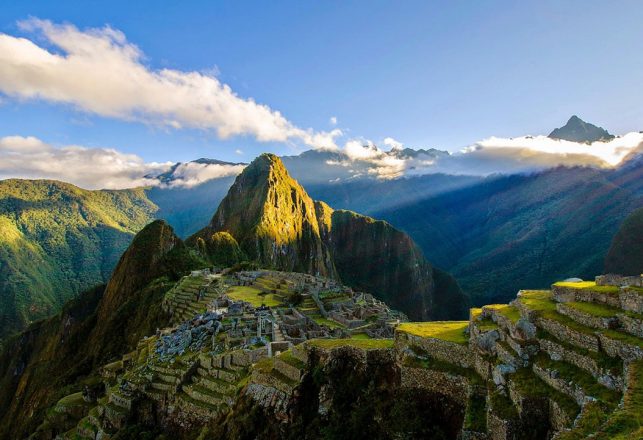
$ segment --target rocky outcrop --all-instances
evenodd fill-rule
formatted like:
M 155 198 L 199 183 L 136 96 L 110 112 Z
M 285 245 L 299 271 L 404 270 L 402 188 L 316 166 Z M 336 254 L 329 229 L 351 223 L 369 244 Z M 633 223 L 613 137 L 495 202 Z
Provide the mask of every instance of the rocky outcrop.
M 583 142 L 590 143 L 598 141 L 608 141 L 614 138 L 607 130 L 584 121 L 574 114 L 568 121 L 565 126 L 555 129 L 549 134 L 548 138 L 566 140 L 574 142 Z

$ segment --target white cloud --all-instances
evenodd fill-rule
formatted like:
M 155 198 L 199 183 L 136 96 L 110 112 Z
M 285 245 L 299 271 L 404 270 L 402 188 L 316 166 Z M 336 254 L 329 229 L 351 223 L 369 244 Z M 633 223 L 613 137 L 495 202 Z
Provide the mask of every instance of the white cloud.
M 343 151 L 350 159 L 355 160 L 359 160 L 374 159 L 382 155 L 384 153 L 371 141 L 349 140 L 345 145 Z
M 235 152 L 235 154 L 239 155 L 243 155 L 245 153 L 240 149 L 236 149 Z
M 391 137 L 386 137 L 383 142 L 385 146 L 392 150 L 400 150 L 403 148 L 403 144 L 400 142 Z
M 337 117 L 333 116 L 329 119 L 329 123 L 334 126 L 337 125 L 338 122 Z
M 419 151 L 411 155 L 401 155 L 402 144 L 391 138 L 386 138 L 383 143 L 390 148 L 390 152 L 378 148 L 372 141 L 356 140 L 349 140 L 340 151 L 344 153 L 345 159 L 328 161 L 327 165 L 341 166 L 353 176 L 368 174 L 383 179 L 388 179 L 403 176 L 418 175 L 438 173 L 472 175 L 509 174 L 535 171 L 558 166 L 589 166 L 599 168 L 607 168 L 617 166 L 632 152 L 643 151 L 643 133 L 632 132 L 615 138 L 608 142 L 595 142 L 590 144 L 551 139 L 546 136 L 509 138 L 491 137 L 475 143 L 454 154 Z
M 97 29 L 80 30 L 72 25 L 59 25 L 46 20 L 30 19 L 19 23 L 21 29 L 45 41 L 56 50 L 51 51 L 29 39 L 0 33 L 0 92 L 15 99 L 41 99 L 51 102 L 71 105 L 81 110 L 102 116 L 170 127 L 175 129 L 190 128 L 214 131 L 223 139 L 239 135 L 249 135 L 262 142 L 301 142 L 312 147 L 335 148 L 334 140 L 342 131 L 318 132 L 297 127 L 277 111 L 250 98 L 242 98 L 217 78 L 218 68 L 200 72 L 169 69 L 153 69 L 143 63 L 144 56 L 138 47 L 128 41 L 123 33 L 108 26 Z
M 170 187 L 192 187 L 213 179 L 238 175 L 245 167 L 245 165 L 209 164 L 205 164 L 193 162 L 180 164 L 172 174 L 174 179 L 167 185 Z
M 592 156 L 613 166 L 621 162 L 626 155 L 643 141 L 643 137 L 641 133 L 632 132 L 615 138 L 607 142 L 580 143 L 549 138 L 545 136 L 526 136 L 514 138 L 505 138 L 491 137 L 466 148 L 465 153 L 479 148 L 486 149 L 502 149 L 509 150 L 516 149 L 527 150 L 537 153 L 562 157 L 567 156 Z
M 0 179 L 10 178 L 49 179 L 65 181 L 87 189 L 119 189 L 146 186 L 191 187 L 213 179 L 238 175 L 246 165 L 197 163 L 193 162 L 179 164 L 172 173 L 172 180 L 165 184 L 153 177 L 169 171 L 174 164 L 170 162 L 161 163 L 145 161 L 137 155 L 124 153 L 108 148 L 90 148 L 73 145 L 55 147 L 35 137 L 8 136 L 0 138 Z
M 0 138 L 0 178 L 13 178 L 53 179 L 69 182 L 88 189 L 109 188 L 114 189 L 157 184 L 158 181 L 143 177 L 149 174 L 157 174 L 167 170 L 172 163 L 146 163 L 137 155 L 122 153 L 113 149 L 101 148 L 89 148 L 72 145 L 57 148 L 34 137 L 9 136 Z

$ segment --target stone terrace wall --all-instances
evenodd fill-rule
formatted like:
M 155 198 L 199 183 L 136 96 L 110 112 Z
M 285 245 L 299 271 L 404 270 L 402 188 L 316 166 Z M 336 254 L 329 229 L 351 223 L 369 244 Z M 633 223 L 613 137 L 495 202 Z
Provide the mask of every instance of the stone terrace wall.
M 432 338 L 425 338 L 398 331 L 395 331 L 395 345 L 399 352 L 403 346 L 412 347 L 417 347 L 426 352 L 433 358 L 458 365 L 465 368 L 473 367 L 475 363 L 474 357 L 468 346 Z
M 635 276 L 625 276 L 614 274 L 606 274 L 595 277 L 595 281 L 597 285 L 602 286 L 626 286 L 643 287 L 643 275 Z

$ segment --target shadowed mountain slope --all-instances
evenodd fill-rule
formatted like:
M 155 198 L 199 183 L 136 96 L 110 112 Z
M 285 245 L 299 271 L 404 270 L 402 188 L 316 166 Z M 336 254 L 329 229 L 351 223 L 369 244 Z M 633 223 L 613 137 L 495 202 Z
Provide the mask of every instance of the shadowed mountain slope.
M 606 272 L 611 273 L 627 275 L 639 275 L 643 273 L 643 208 L 635 211 L 628 216 L 622 224 L 614 238 L 606 258 L 605 265 Z
M 606 171 L 583 168 L 558 168 L 534 174 L 489 178 L 485 182 L 465 189 L 426 199 L 396 210 L 378 213 L 378 217 L 385 219 L 406 232 L 418 243 L 430 261 L 454 275 L 465 292 L 471 295 L 476 304 L 502 301 L 512 297 L 518 285 L 528 288 L 545 288 L 557 279 L 572 277 L 587 277 L 603 271 L 604 260 L 611 241 L 625 216 L 643 203 L 640 193 L 643 182 L 632 177 L 638 173 L 639 169 Z

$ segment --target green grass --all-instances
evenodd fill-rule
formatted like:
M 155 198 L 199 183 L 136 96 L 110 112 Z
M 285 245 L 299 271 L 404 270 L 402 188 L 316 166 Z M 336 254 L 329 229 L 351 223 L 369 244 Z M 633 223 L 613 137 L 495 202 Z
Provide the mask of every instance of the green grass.
M 618 315 L 626 315 L 634 319 L 643 320 L 643 314 L 638 313 L 627 310 L 623 310 L 619 308 L 601 304 L 582 302 L 570 302 L 565 304 L 582 312 L 595 316 L 608 318 L 615 317 Z
M 608 413 L 600 402 L 594 401 L 586 404 L 581 417 L 576 423 L 576 426 L 570 431 L 563 432 L 558 436 L 558 440 L 583 440 L 587 439 L 589 435 L 596 433 L 600 426 L 603 424 L 607 417 Z
M 563 281 L 554 283 L 554 286 L 561 287 L 578 288 L 576 289 L 591 287 L 596 286 L 596 282 L 592 281 L 566 282 Z
M 83 405 L 86 403 L 83 398 L 82 392 L 78 392 L 64 397 L 58 401 L 57 405 L 64 406 L 76 406 Z
M 267 358 L 267 357 L 261 359 L 253 365 L 254 369 L 266 374 L 271 372 L 274 366 L 274 362 L 273 358 Z
M 643 339 L 626 333 L 611 329 L 607 329 L 598 331 L 598 332 L 611 339 L 619 341 L 623 343 L 637 347 L 643 349 Z
M 254 287 L 246 286 L 233 286 L 226 292 L 227 296 L 234 300 L 249 302 L 253 307 L 257 307 L 264 305 L 271 307 L 279 306 L 282 303 L 277 299 L 276 295 L 270 294 L 264 294 L 263 291 Z
M 509 397 L 500 391 L 496 390 L 489 390 L 490 406 L 492 410 L 496 415 L 505 420 L 509 420 L 516 419 L 518 415 L 517 409 Z
M 594 303 L 582 302 L 569 302 L 564 304 L 566 306 L 584 313 L 597 317 L 601 317 L 608 318 L 615 317 L 621 310 L 617 308 L 599 304 Z
M 541 312 L 556 311 L 556 303 L 552 299 L 552 295 L 551 291 L 545 290 L 523 290 L 517 300 L 531 310 Z
M 356 333 L 351 335 L 351 339 L 358 340 L 365 340 L 372 339 L 368 334 L 364 333 Z
M 363 349 L 388 349 L 393 347 L 393 339 L 313 339 L 306 342 L 310 345 L 321 348 L 330 349 L 339 347 L 348 346 Z
M 463 345 L 467 345 L 468 337 L 465 332 L 470 321 L 434 321 L 432 322 L 426 322 L 404 323 L 400 324 L 395 330 L 420 337 L 438 339 Z
M 607 294 L 618 294 L 620 290 L 618 286 L 599 286 L 593 281 L 583 281 L 581 282 L 560 282 L 554 283 L 554 286 L 568 288 L 585 290 L 597 292 Z
M 518 300 L 529 309 L 538 313 L 541 317 L 559 322 L 559 323 L 568 327 L 573 330 L 589 335 L 593 335 L 602 334 L 607 337 L 630 345 L 643 348 L 643 339 L 620 331 L 609 329 L 596 329 L 582 325 L 570 318 L 557 312 L 556 307 L 556 302 L 552 300 L 551 292 L 547 291 L 524 291 Z
M 486 417 L 487 404 L 486 406 L 486 399 L 484 395 L 478 395 L 472 394 L 469 398 L 466 409 L 465 414 L 464 429 L 471 431 L 485 433 L 487 428 Z
M 305 363 L 303 362 L 299 359 L 293 356 L 292 352 L 289 350 L 286 351 L 281 353 L 278 356 L 279 359 L 294 367 L 299 369 L 302 370 L 306 367 Z
M 337 328 L 347 328 L 342 324 L 338 322 L 331 319 L 325 318 L 323 316 L 319 316 L 319 317 L 315 316 L 313 319 L 316 323 L 320 325 L 324 325 L 332 329 Z
M 569 417 L 571 421 L 576 417 L 580 410 L 580 408 L 576 402 L 568 396 L 556 390 L 538 378 L 530 368 L 521 368 L 509 376 L 512 382 L 520 394 L 527 396 L 531 396 L 543 398 L 550 398 L 558 403 L 560 407 Z
M 601 429 L 595 439 L 602 440 L 612 439 L 615 440 L 621 440 L 643 438 L 643 359 L 631 364 L 629 369 L 628 386 L 623 401 L 623 407 L 617 409 Z
M 495 330 L 499 328 L 498 324 L 494 322 L 491 318 L 487 318 L 483 319 L 479 319 L 473 321 L 477 327 L 480 331 L 485 332 Z
M 482 308 L 487 309 L 491 309 L 496 311 L 500 315 L 510 320 L 515 323 L 521 318 L 520 313 L 518 309 L 511 305 L 507 304 L 495 304 L 491 305 L 486 305 Z

